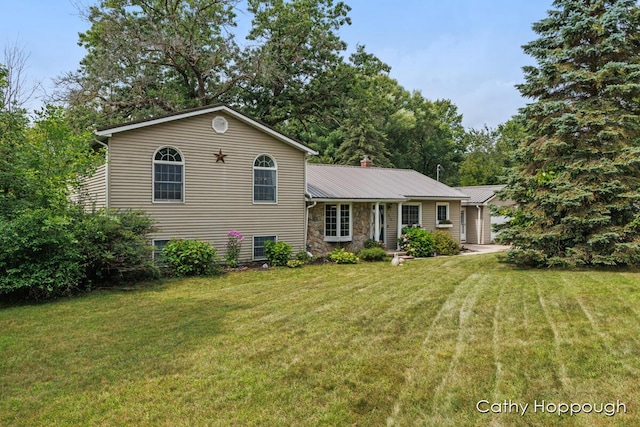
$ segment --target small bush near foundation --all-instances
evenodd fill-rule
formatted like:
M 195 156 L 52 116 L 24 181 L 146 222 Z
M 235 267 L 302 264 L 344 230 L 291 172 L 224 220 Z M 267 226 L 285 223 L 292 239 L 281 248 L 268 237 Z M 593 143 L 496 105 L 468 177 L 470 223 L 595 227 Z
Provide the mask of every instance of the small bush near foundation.
M 218 252 L 206 242 L 191 240 L 172 240 L 167 243 L 162 252 L 163 259 L 166 263 L 170 273 L 179 276 L 203 276 L 216 274 L 220 272 L 219 261 L 216 254 Z
M 275 242 L 273 241 L 266 241 L 265 244 L 265 254 L 268 260 L 269 266 L 286 266 L 291 257 L 292 251 L 292 246 L 282 241 Z
M 427 257 L 432 256 L 435 251 L 435 242 L 433 237 L 429 231 L 415 227 L 406 227 L 402 229 L 402 234 L 399 240 L 401 251 L 405 251 L 408 254 L 415 257 Z
M 307 251 L 301 251 L 296 254 L 295 259 L 305 264 L 311 262 L 313 259 L 313 255 L 312 255 Z
M 386 250 L 380 247 L 374 247 L 368 248 L 363 249 L 358 253 L 358 257 L 364 261 L 383 261 L 386 257 Z
M 460 247 L 459 245 L 448 232 L 439 230 L 432 233 L 434 240 L 434 251 L 439 255 L 457 255 L 460 251 Z
M 330 253 L 329 258 L 330 260 L 339 264 L 356 264 L 358 261 L 358 257 L 354 253 L 346 251 L 344 248 L 336 248 Z

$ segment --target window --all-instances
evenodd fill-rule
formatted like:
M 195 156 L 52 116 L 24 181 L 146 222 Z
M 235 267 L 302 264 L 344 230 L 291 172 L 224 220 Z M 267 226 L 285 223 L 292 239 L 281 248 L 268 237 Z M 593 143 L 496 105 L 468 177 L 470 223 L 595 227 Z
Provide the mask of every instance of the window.
M 325 241 L 333 241 L 337 242 L 342 241 L 352 241 L 351 204 L 327 204 L 325 207 Z
M 270 157 L 266 155 L 259 155 L 254 162 L 254 203 L 276 203 L 277 199 L 277 170 L 275 161 Z
M 153 250 L 152 254 L 153 260 L 156 265 L 160 266 L 164 264 L 164 260 L 162 258 L 162 251 L 166 245 L 169 241 L 168 239 L 164 240 L 153 240 L 152 242 Z
M 169 147 L 165 147 L 158 150 L 154 155 L 153 196 L 153 201 L 182 202 L 184 199 L 184 163 L 182 155 L 176 149 Z
M 413 226 L 421 224 L 421 205 L 417 204 L 410 205 L 402 205 L 402 226 Z
M 253 256 L 254 260 L 266 259 L 265 250 L 265 243 L 268 241 L 277 241 L 276 236 L 253 236 Z
M 436 224 L 446 223 L 450 223 L 449 210 L 449 204 L 447 203 L 436 203 Z

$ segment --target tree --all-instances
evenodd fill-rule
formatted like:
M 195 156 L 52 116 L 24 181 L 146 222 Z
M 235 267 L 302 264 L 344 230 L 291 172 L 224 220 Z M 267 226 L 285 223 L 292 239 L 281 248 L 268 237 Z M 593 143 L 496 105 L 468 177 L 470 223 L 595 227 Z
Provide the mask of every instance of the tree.
M 389 141 L 389 148 L 392 153 L 392 161 L 397 167 L 413 169 L 435 179 L 438 175 L 438 163 L 441 169 L 440 177 L 443 182 L 452 185 L 459 183 L 457 173 L 464 151 L 464 130 L 461 123 L 462 115 L 458 113 L 457 107 L 448 100 L 441 100 L 431 101 L 424 98 L 420 92 L 414 92 L 406 98 L 398 110 L 391 115 L 387 129 Z
M 505 169 L 511 166 L 511 153 L 519 143 L 525 139 L 525 132 L 520 116 L 515 116 L 503 124 L 499 125 L 497 129 L 491 129 L 486 126 L 481 129 L 469 129 L 465 135 L 467 150 L 459 169 L 460 185 L 481 185 L 504 184 L 506 180 Z
M 80 35 L 80 45 L 88 50 L 77 72 L 69 73 L 57 81 L 62 90 L 61 97 L 72 106 L 77 116 L 83 119 L 86 125 L 111 123 L 144 118 L 221 101 L 243 76 L 240 70 L 238 48 L 229 29 L 235 25 L 234 7 L 239 0 L 101 0 L 98 5 L 89 7 L 86 17 L 92 27 Z
M 253 14 L 252 27 L 247 39 L 255 44 L 244 55 L 250 77 L 240 84 L 237 102 L 248 114 L 293 136 L 304 140 L 314 123 L 330 120 L 327 115 L 340 106 L 347 76 L 338 69 L 344 62 L 342 55 L 348 45 L 340 38 L 338 32 L 342 26 L 350 24 L 349 7 L 342 2 L 335 3 L 331 0 L 249 0 L 249 12 Z
M 512 242 L 516 249 L 509 252 L 508 259 L 518 264 L 542 266 L 561 265 L 640 265 L 640 147 L 640 10 L 635 0 L 555 0 L 548 17 L 532 25 L 539 38 L 524 46 L 524 51 L 536 59 L 537 66 L 524 67 L 525 82 L 517 87 L 523 95 L 534 100 L 522 110 L 529 137 L 519 147 L 515 155 L 517 163 L 511 172 L 507 188 L 501 196 L 514 200 L 519 206 L 509 214 L 513 219 L 501 233 L 502 240 Z
M 25 81 L 26 77 L 25 73 L 26 65 L 29 56 L 21 46 L 17 42 L 12 45 L 5 46 L 4 51 L 4 57 L 2 61 L 4 65 L 0 78 L 0 109 L 6 109 L 10 111 L 14 111 L 23 109 L 25 104 L 34 96 L 40 84 L 35 83 L 28 85 Z

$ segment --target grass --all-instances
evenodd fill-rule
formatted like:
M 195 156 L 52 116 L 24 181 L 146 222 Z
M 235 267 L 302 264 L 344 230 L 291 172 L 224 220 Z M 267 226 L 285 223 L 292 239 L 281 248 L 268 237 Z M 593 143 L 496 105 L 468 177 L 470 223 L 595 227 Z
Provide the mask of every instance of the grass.
M 636 272 L 519 270 L 497 263 L 494 254 L 415 260 L 393 269 L 388 263 L 312 266 L 232 273 L 213 279 L 174 280 L 149 284 L 132 291 L 101 291 L 75 299 L 0 309 L 0 424 L 7 426 L 66 425 L 135 426 L 271 426 L 294 425 L 387 426 L 547 425 L 578 426 L 640 425 L 640 278 Z M 562 415 L 534 411 L 534 403 L 601 404 L 620 401 L 626 405 L 626 413 Z M 496 401 L 530 405 L 524 416 L 514 413 L 479 413 L 476 404 L 483 399 L 483 410 Z

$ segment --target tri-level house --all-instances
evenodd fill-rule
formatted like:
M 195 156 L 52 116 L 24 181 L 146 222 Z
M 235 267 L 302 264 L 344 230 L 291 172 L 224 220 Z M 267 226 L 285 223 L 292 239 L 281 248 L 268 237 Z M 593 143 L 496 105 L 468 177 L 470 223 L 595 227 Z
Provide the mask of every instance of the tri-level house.
M 225 105 L 215 105 L 185 111 L 170 115 L 103 128 L 96 132 L 96 143 L 105 147 L 106 161 L 86 182 L 80 196 L 87 206 L 144 210 L 155 220 L 157 229 L 152 238 L 158 248 L 172 238 L 195 239 L 209 242 L 223 254 L 229 230 L 237 230 L 247 237 L 239 257 L 244 261 L 264 259 L 264 242 L 282 240 L 293 246 L 295 251 L 310 250 L 317 255 L 326 254 L 337 245 L 359 249 L 368 238 L 381 241 L 390 249 L 395 249 L 401 228 L 407 225 L 417 225 L 433 230 L 440 228 L 449 231 L 456 240 L 464 241 L 464 229 L 460 225 L 461 200 L 469 199 L 465 194 L 414 171 L 373 167 L 368 159 L 363 159 L 361 167 L 309 164 L 307 158 L 318 153 L 309 147 Z

